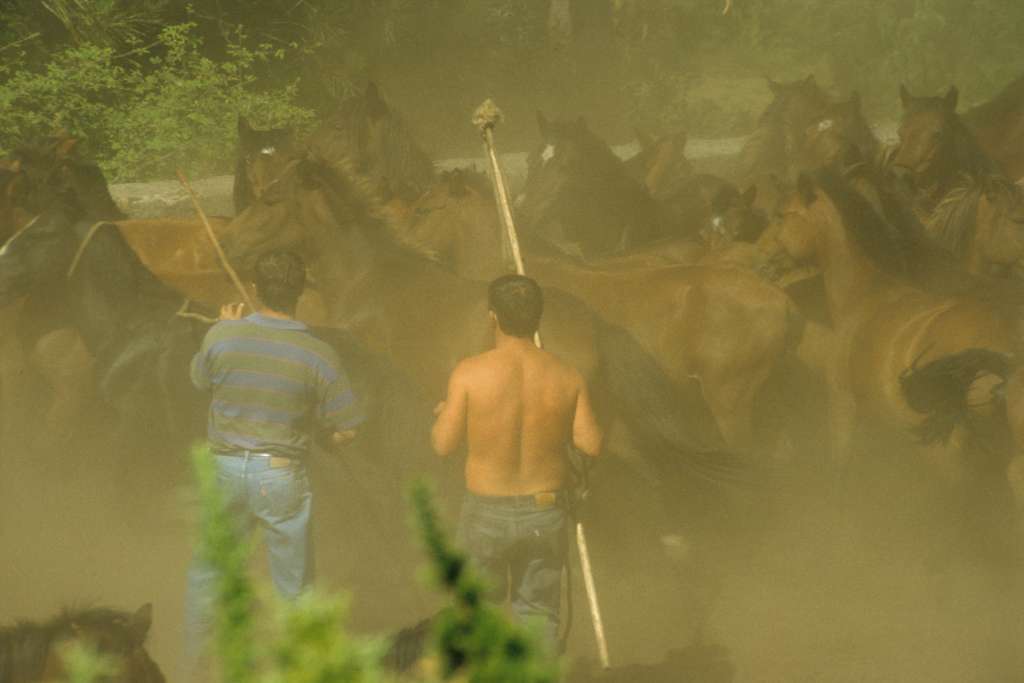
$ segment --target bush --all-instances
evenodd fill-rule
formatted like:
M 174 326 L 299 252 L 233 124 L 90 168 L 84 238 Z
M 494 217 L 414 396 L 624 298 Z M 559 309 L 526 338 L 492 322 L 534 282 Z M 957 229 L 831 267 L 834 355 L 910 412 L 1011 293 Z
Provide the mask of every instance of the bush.
M 293 604 L 278 603 L 277 636 L 270 641 L 271 661 L 259 661 L 255 652 L 267 649 L 268 637 L 261 631 L 259 648 L 255 648 L 254 591 L 247 574 L 249 547 L 238 538 L 231 517 L 227 514 L 218 488 L 216 466 L 207 447 L 193 452 L 202 509 L 200 552 L 219 573 L 216 601 L 217 631 L 215 654 L 225 683 L 376 683 L 386 679 L 380 664 L 383 652 L 380 641 L 350 637 L 345 630 L 345 601 L 337 597 L 308 592 Z M 473 683 L 554 683 L 558 671 L 530 632 L 508 621 L 498 608 L 483 602 L 484 588 L 469 566 L 465 557 L 452 547 L 439 524 L 430 494 L 420 485 L 412 492 L 416 518 L 436 582 L 452 599 L 436 620 L 434 649 L 442 680 L 456 679 Z M 83 676 L 74 683 L 89 683 L 94 664 L 85 661 Z
M 41 70 L 31 70 L 23 64 L 8 68 L 9 78 L 0 85 L 0 107 L 6 114 L 0 121 L 0 148 L 9 149 L 24 141 L 63 128 L 85 140 L 110 178 L 120 181 L 170 177 L 178 166 L 198 175 L 230 171 L 233 165 L 237 115 L 243 114 L 261 126 L 308 126 L 314 118 L 313 113 L 294 104 L 297 82 L 275 92 L 261 92 L 254 87 L 258 63 L 284 59 L 287 52 L 266 45 L 248 46 L 245 34 L 237 30 L 228 45 L 226 58 L 218 62 L 204 55 L 193 22 L 162 28 L 154 47 L 138 51 L 143 61 L 118 63 L 112 49 L 89 45 L 69 48 L 55 54 Z

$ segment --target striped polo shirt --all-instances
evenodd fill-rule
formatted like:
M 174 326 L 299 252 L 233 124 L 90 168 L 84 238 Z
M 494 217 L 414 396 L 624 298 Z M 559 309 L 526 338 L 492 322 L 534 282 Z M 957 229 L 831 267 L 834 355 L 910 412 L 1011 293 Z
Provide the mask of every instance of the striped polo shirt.
M 208 437 L 214 452 L 248 450 L 301 459 L 309 452 L 312 431 L 319 429 L 342 431 L 355 428 L 364 418 L 348 379 L 333 348 L 312 335 L 306 326 L 299 321 L 277 319 L 254 313 L 241 320 L 217 322 L 208 332 L 191 365 L 191 380 L 198 389 L 212 391 L 208 423 Z

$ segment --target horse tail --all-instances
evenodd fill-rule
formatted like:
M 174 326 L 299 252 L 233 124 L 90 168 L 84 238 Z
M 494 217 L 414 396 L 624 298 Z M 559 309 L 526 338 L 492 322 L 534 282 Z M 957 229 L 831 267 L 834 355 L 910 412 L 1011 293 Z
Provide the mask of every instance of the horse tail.
M 916 362 L 904 371 L 900 378 L 901 389 L 905 399 L 911 408 L 925 417 L 915 429 L 916 434 L 923 444 L 946 443 L 958 425 L 972 430 L 974 425 L 967 393 L 975 381 L 985 375 L 994 375 L 1005 381 L 1010 373 L 1012 365 L 1009 355 L 983 348 L 971 348 L 954 354 L 938 358 L 919 368 Z M 993 399 L 1002 402 L 1002 396 L 994 390 Z
M 1009 469 L 1014 449 L 1004 388 L 1014 369 L 1011 356 L 988 349 L 972 348 L 933 361 L 919 368 L 914 364 L 901 375 L 901 388 L 909 406 L 926 417 L 915 430 L 922 443 L 947 443 L 957 426 L 964 430 L 963 457 L 970 474 L 970 483 L 961 491 L 963 510 L 958 517 L 964 528 L 964 543 L 982 557 L 1002 566 L 1015 566 L 1021 552 L 1014 498 Z M 974 411 L 968 395 L 976 380 L 991 374 L 1003 381 L 991 390 L 991 411 Z
M 612 410 L 622 418 L 641 449 L 648 464 L 661 473 L 688 473 L 713 484 L 743 484 L 749 472 L 749 461 L 730 451 L 704 398 L 700 382 L 697 378 L 692 378 L 682 386 L 670 379 L 655 360 L 626 330 L 597 318 L 598 371 L 596 381 Z

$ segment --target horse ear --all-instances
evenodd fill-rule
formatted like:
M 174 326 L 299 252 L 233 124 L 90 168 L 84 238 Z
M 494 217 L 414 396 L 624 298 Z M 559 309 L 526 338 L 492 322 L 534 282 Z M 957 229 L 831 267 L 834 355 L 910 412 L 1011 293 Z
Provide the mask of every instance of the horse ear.
M 752 184 L 742 193 L 741 197 L 743 204 L 749 208 L 752 208 L 757 196 L 757 185 Z
M 956 111 L 958 100 L 958 90 L 955 85 L 951 85 L 944 97 L 944 102 L 950 111 Z
M 546 141 L 549 139 L 549 135 L 550 125 L 548 119 L 542 111 L 538 110 L 536 114 L 538 126 L 542 139 Z
M 240 138 L 244 139 L 252 132 L 252 128 L 247 118 L 243 115 L 239 114 L 237 122 L 237 128 Z
M 79 143 L 79 138 L 68 136 L 58 140 L 55 146 L 55 154 L 58 159 L 65 159 L 71 156 L 74 152 Z
M 587 130 L 588 126 L 585 117 L 581 115 L 577 118 L 576 122 L 576 126 L 578 130 L 583 131 Z
M 643 131 L 638 127 L 634 127 L 634 133 L 642 151 L 651 147 L 654 141 L 652 137 Z
M 797 191 L 805 207 L 810 207 L 816 199 L 816 194 L 812 180 L 806 172 L 802 172 L 799 176 L 797 182 Z
M 777 82 L 771 78 L 766 76 L 767 85 L 774 96 L 779 96 L 783 89 L 780 83 Z
M 904 109 L 908 109 L 912 102 L 913 98 L 906 87 L 905 84 L 901 84 L 899 92 L 902 106 Z
M 137 641 L 141 643 L 145 640 L 152 625 L 152 603 L 146 603 L 135 612 L 132 616 L 129 623 L 129 629 Z
M 807 87 L 817 87 L 816 78 L 813 73 L 807 76 L 804 80 L 803 84 Z

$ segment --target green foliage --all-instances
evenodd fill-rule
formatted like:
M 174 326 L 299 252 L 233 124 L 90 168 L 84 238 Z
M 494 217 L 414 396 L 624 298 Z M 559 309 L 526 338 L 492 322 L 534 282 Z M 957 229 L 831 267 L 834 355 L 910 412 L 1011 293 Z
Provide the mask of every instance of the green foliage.
M 82 643 L 74 640 L 60 651 L 67 677 L 67 683 L 96 683 L 115 673 L 115 669 L 109 660 Z
M 195 2 L 185 0 L 7 0 L 0 21 L 0 150 L 61 125 L 87 137 L 103 166 L 120 180 L 166 177 L 179 165 L 196 175 L 230 170 L 236 113 L 248 113 L 257 125 L 305 125 L 376 79 L 437 154 L 476 153 L 476 140 L 464 130 L 466 114 L 485 96 L 495 95 L 510 118 L 507 134 L 514 145 L 535 143 L 534 131 L 513 123 L 529 121 L 538 107 L 564 115 L 586 114 L 599 128 L 618 137 L 636 123 L 653 132 L 686 127 L 694 136 L 748 133 L 768 94 L 759 75 L 787 81 L 813 73 L 837 94 L 859 89 L 872 116 L 890 118 L 900 113 L 896 87 L 903 81 L 915 92 L 934 93 L 957 83 L 965 106 L 986 99 L 1024 71 L 1019 29 L 1024 23 L 1024 3 L 1001 0 L 894 0 L 878 3 L 849 0 L 734 0 L 729 16 L 721 15 L 725 0 L 593 0 L 572 2 L 572 36 L 554 38 L 547 25 L 552 0 L 286 0 Z
M 345 602 L 342 598 L 306 593 L 296 603 L 283 605 L 279 609 L 279 640 L 275 648 L 273 665 L 269 673 L 262 679 L 264 683 L 374 683 L 383 680 L 379 664 L 383 649 L 378 643 L 354 639 L 347 634 L 344 628 L 346 616 Z
M 227 44 L 225 59 L 215 60 L 205 56 L 194 22 L 163 27 L 154 46 L 137 52 L 146 60 L 135 62 L 117 62 L 112 48 L 88 44 L 58 51 L 41 70 L 8 67 L 8 79 L 0 85 L 0 107 L 6 114 L 0 121 L 0 148 L 8 148 L 61 127 L 85 139 L 108 174 L 116 181 L 170 176 L 179 166 L 196 175 L 230 171 L 233 164 L 237 116 L 242 113 L 260 126 L 307 126 L 313 121 L 313 113 L 294 104 L 297 87 L 295 81 L 274 92 L 259 91 L 255 86 L 257 65 L 285 58 L 287 51 L 267 44 L 251 46 L 244 33 L 236 30 Z

